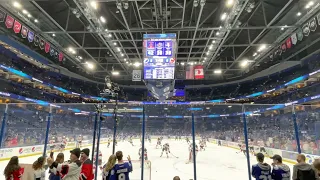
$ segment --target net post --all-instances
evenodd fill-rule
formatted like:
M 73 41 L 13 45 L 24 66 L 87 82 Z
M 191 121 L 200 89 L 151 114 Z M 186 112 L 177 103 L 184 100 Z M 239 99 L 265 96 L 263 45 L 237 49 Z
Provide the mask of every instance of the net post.
M 193 150 L 193 160 L 194 176 L 194 180 L 197 180 L 196 169 L 196 151 L 195 144 L 196 146 L 195 142 L 196 144 L 195 139 L 195 126 L 194 113 L 192 113 L 192 133 L 193 147 L 192 146 Z
M 141 160 L 141 180 L 144 180 L 144 152 L 145 154 L 144 150 L 145 144 L 144 145 L 145 131 L 145 107 L 143 104 L 143 112 L 142 110 L 143 114 L 142 129 L 142 143 L 141 141 L 142 145 Z
M 295 111 L 294 106 L 294 104 L 292 104 L 292 116 L 294 124 L 295 134 L 296 139 L 297 143 L 297 149 L 299 154 L 301 154 L 302 151 L 301 150 L 300 142 L 299 133 L 299 129 L 297 123 Z
M 47 124 L 46 133 L 44 145 L 43 157 L 47 156 L 46 155 L 48 141 L 49 135 L 50 127 L 52 112 L 52 107 L 50 104 L 49 108 L 49 112 L 47 120 Z
M 93 135 L 93 139 L 92 152 L 92 156 L 91 160 L 95 159 L 94 158 L 94 154 L 95 146 L 96 142 L 95 144 L 96 138 L 96 133 L 98 118 L 98 112 L 96 112 L 95 115 L 94 126 Z
M 95 173 L 95 180 L 97 180 L 98 170 L 99 154 L 100 141 L 101 131 L 102 120 L 101 116 L 101 112 L 99 112 L 99 119 L 98 117 L 99 121 L 98 131 L 97 140 L 97 147 L 96 160 L 95 164 L 96 168 Z M 93 143 L 95 143 L 94 141 Z M 94 151 L 93 152 L 94 154 Z
M 2 148 L 2 144 L 4 135 L 5 134 L 4 130 L 5 132 L 5 127 L 7 118 L 8 104 L 5 105 L 5 110 L 3 116 L 1 128 L 0 135 L 0 148 Z
M 251 173 L 250 157 L 248 143 L 248 137 L 247 126 L 246 117 L 244 104 L 242 104 L 242 114 L 244 126 L 243 125 L 244 131 L 245 140 L 246 148 L 246 152 L 247 164 L 248 172 L 249 180 L 252 180 Z

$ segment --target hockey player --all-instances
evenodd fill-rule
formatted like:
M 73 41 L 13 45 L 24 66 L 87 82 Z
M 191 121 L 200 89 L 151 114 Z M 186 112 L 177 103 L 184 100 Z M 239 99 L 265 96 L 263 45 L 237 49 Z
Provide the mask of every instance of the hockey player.
M 190 141 L 188 137 L 186 137 L 186 140 L 189 145 Z
M 200 143 L 200 151 L 203 150 L 205 151 L 205 140 L 201 140 Z
M 77 143 L 76 147 L 79 148 L 81 148 L 83 139 L 82 135 L 79 135 L 77 139 Z
M 144 160 L 148 160 L 147 150 L 148 149 L 144 148 L 144 155 L 143 156 L 142 154 L 142 146 L 139 150 L 138 156 L 139 154 L 139 160 L 143 159 L 142 158 L 142 155 L 144 158 Z
M 60 146 L 60 152 L 63 152 L 64 151 L 67 144 L 67 140 L 65 136 L 63 136 Z
M 253 156 L 255 154 L 254 149 L 253 143 L 253 139 L 252 138 L 249 142 L 249 151 Z
M 53 151 L 55 147 L 55 137 L 52 137 L 50 141 L 49 142 L 50 145 L 49 146 L 51 151 Z
M 159 145 L 161 149 L 162 146 L 161 143 L 161 138 L 158 138 L 156 147 L 157 149 Z
M 246 157 L 246 145 L 243 143 L 238 145 L 240 149 L 240 151 L 236 153 L 239 154 L 237 153 L 243 153 Z
M 111 138 L 109 138 L 107 143 L 107 147 L 108 149 L 112 140 L 111 139 Z
M 101 170 L 102 168 L 102 154 L 101 150 L 99 150 L 98 159 L 98 165 Z M 96 161 L 97 150 L 95 149 L 93 161 L 94 166 L 95 165 Z
M 151 143 L 151 136 L 149 134 L 148 139 L 149 143 Z
M 189 147 L 189 159 L 187 163 L 192 163 L 194 159 L 193 154 L 193 143 L 191 143 Z M 196 157 L 199 150 L 197 144 L 195 144 L 195 153 Z
M 170 148 L 169 143 L 165 143 L 163 146 L 161 156 L 159 157 L 162 157 L 164 150 L 166 152 L 167 158 L 169 158 L 168 154 L 170 153 Z
M 134 146 L 132 138 L 130 136 L 129 141 L 129 143 L 133 146 Z

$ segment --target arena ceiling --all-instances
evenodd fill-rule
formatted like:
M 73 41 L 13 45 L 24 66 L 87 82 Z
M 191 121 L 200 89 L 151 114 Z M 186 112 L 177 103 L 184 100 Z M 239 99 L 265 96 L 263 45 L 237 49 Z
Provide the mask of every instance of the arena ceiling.
M 311 16 L 309 12 L 311 8 L 318 8 L 314 7 L 316 3 L 309 0 L 98 0 L 94 2 L 87 0 L 38 0 L 34 1 L 24 0 L 19 2 L 22 6 L 18 8 L 13 6 L 13 1 L 8 1 L 1 6 L 13 13 L 19 13 L 23 8 L 33 15 L 27 22 L 31 27 L 37 28 L 37 33 L 42 34 L 50 42 L 63 50 L 68 55 L 68 61 L 63 65 L 72 71 L 84 74 L 98 80 L 104 80 L 106 75 L 111 75 L 115 81 L 121 81 L 125 83 L 131 83 L 131 78 L 132 69 L 141 69 L 142 57 L 142 35 L 148 33 L 176 33 L 178 44 L 176 79 L 185 79 L 185 68 L 187 64 L 204 64 L 206 83 L 212 83 L 219 80 L 229 80 L 262 70 L 274 64 L 268 57 L 268 52 L 273 49 L 300 25 Z M 92 63 L 93 69 L 89 71 L 86 62 Z M 112 76 L 114 71 L 119 72 L 119 76 Z M 36 18 L 39 22 L 34 22 L 32 18 Z M 192 81 L 193 85 L 198 83 Z M 204 84 L 205 80 L 200 82 Z

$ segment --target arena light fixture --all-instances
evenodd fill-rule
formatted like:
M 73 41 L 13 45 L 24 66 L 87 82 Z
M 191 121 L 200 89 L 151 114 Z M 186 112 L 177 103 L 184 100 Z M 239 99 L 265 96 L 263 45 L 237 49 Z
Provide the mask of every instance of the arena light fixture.
M 106 23 L 106 19 L 102 16 L 100 16 L 100 20 L 102 23 Z
M 211 44 L 209 47 L 209 50 L 212 50 L 213 46 Z
M 105 29 L 105 32 L 109 31 L 107 30 L 109 29 Z
M 94 64 L 90 62 L 86 62 L 85 65 L 86 63 L 87 68 L 92 70 L 93 68 L 94 70 Z
M 241 67 L 246 67 L 248 64 L 248 60 L 243 60 L 240 64 Z
M 54 37 L 57 35 L 53 34 L 51 35 Z
M 214 74 L 221 74 L 222 72 L 222 70 L 220 69 L 216 69 L 215 71 L 214 69 Z
M 213 39 L 212 44 L 215 44 L 217 42 L 214 40 Z
M 118 47 L 117 46 L 117 51 L 120 52 L 122 50 Z
M 223 13 L 221 16 L 221 19 L 222 21 L 226 19 L 227 17 L 227 13 Z
M 135 67 L 139 67 L 141 64 L 139 62 L 135 62 L 134 65 Z
M 124 59 L 125 63 L 127 60 L 125 57 Z
M 259 47 L 258 52 L 260 52 L 264 50 L 265 48 L 266 50 L 266 45 L 264 44 Z
M 186 64 L 183 62 L 179 63 L 183 66 Z
M 305 8 L 308 9 L 314 5 L 314 2 L 313 1 L 309 1 L 306 5 Z
M 253 55 L 254 58 L 257 54 L 256 51 Z
M 299 11 L 297 14 L 298 17 L 302 15 L 301 11 L 300 13 Z
M 111 38 L 112 38 L 112 34 L 108 34 L 108 37 Z
M 119 71 L 112 71 L 112 75 L 119 75 L 120 74 Z
M 18 2 L 14 1 L 13 4 L 14 7 L 18 9 L 19 9 L 23 6 Z
M 115 42 L 112 44 L 116 46 L 118 44 Z
M 23 14 L 28 14 L 28 11 L 24 9 L 22 11 Z
M 31 18 L 33 16 L 31 14 L 27 14 L 27 17 Z
M 38 20 L 36 19 L 33 21 L 36 23 L 38 23 Z
M 227 7 L 231 7 L 234 3 L 234 0 L 227 0 L 226 5 Z
M 94 9 L 96 10 L 98 7 L 98 5 L 96 1 L 90 1 L 90 6 Z
M 233 107 L 229 105 L 228 108 L 229 108 Z
M 207 57 L 205 57 L 204 60 L 207 60 Z
M 121 57 L 125 56 L 123 55 L 125 54 L 121 53 Z
M 219 31 L 217 32 L 216 33 L 217 36 L 221 34 L 220 33 Z

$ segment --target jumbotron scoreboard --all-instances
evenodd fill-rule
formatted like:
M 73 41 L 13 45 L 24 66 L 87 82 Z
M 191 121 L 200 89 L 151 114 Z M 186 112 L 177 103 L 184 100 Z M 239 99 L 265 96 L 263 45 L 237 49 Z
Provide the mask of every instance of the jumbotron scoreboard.
M 176 60 L 175 56 L 176 54 L 176 34 L 143 34 L 143 49 L 144 59 L 143 63 L 144 67 L 144 80 L 165 80 L 174 79 L 175 66 Z

